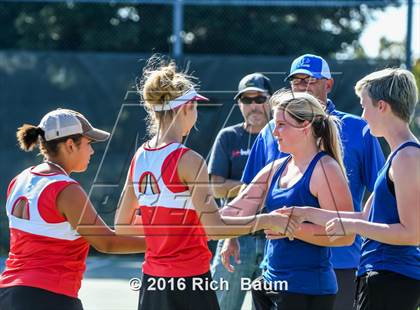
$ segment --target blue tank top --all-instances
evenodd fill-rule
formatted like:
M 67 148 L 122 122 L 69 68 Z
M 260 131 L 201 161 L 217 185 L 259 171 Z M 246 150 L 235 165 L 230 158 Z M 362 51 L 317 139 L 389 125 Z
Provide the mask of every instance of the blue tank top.
M 390 245 L 366 238 L 363 242 L 361 252 L 361 258 L 357 276 L 361 276 L 370 271 L 386 270 L 398 273 L 408 277 L 420 280 L 420 250 L 418 246 L 406 246 Z M 369 218 L 370 222 L 391 224 L 400 223 L 397 206 L 393 182 L 389 178 L 388 173 L 395 155 L 402 149 L 408 146 L 412 146 L 420 148 L 420 144 L 413 142 L 405 142 L 393 152 L 379 174 L 374 187 L 373 198 Z
M 296 239 L 292 241 L 285 238 L 276 240 L 268 240 L 266 246 L 266 256 L 267 266 L 263 273 L 264 280 L 269 283 L 275 283 L 279 281 L 287 281 L 289 292 L 314 295 L 336 294 L 337 290 L 337 284 L 335 274 L 330 259 L 331 253 L 330 248 L 315 245 Z M 268 211 L 272 211 L 280 208 L 294 206 L 305 206 L 320 207 L 318 200 L 311 194 L 309 185 L 312 174 L 315 167 L 320 158 L 327 154 L 324 152 L 319 152 L 312 160 L 300 180 L 292 186 L 287 188 L 280 188 L 279 181 L 284 170 L 292 156 L 288 156 L 276 172 L 273 177 L 266 200 L 266 206 Z

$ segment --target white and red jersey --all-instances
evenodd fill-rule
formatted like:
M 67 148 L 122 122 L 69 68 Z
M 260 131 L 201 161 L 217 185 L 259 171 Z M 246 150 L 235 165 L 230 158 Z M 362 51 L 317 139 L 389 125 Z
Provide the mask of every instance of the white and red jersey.
M 7 287 L 20 285 L 40 288 L 72 297 L 77 297 L 85 268 L 85 263 L 89 248 L 89 244 L 73 230 L 69 222 L 60 214 L 56 205 L 56 199 L 59 193 L 68 185 L 78 183 L 66 175 L 57 173 L 43 174 L 33 172 L 31 167 L 21 173 L 10 183 L 7 196 L 6 209 L 9 220 L 10 234 L 10 250 L 5 269 L 0 278 L 0 287 Z M 13 215 L 14 208 L 19 204 L 24 206 L 28 219 L 19 218 Z
M 191 199 L 191 194 L 188 187 L 179 178 L 177 170 L 178 163 L 183 154 L 190 150 L 180 143 L 171 143 L 160 148 L 148 148 L 142 145 L 136 153 L 132 161 L 130 169 L 130 178 L 134 185 L 135 193 L 138 200 L 145 234 L 147 247 L 143 267 L 143 272 L 148 275 L 162 277 L 188 277 L 203 274 L 209 271 L 211 255 L 207 245 L 207 236 L 193 205 Z

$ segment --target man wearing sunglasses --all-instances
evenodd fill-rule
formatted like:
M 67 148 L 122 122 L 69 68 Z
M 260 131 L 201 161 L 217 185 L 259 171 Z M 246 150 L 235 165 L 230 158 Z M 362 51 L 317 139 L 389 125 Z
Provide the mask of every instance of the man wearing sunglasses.
M 243 122 L 221 130 L 215 140 L 209 163 L 209 172 L 215 197 L 220 199 L 225 203 L 237 195 L 242 184 L 241 179 L 243 170 L 252 146 L 258 134 L 270 119 L 270 109 L 268 100 L 272 92 L 270 81 L 267 77 L 259 73 L 254 73 L 246 76 L 239 82 L 237 94 L 234 98 L 243 116 Z M 219 241 L 212 267 L 214 281 L 226 280 L 229 284 L 229 290 L 218 290 L 217 295 L 221 309 L 240 309 L 242 305 L 246 292 L 242 290 L 240 286 L 241 278 L 253 279 L 260 274 L 259 263 L 263 256 L 265 236 L 245 236 L 234 240 L 233 244 L 227 249 L 223 241 Z M 232 272 L 234 268 L 227 262 L 228 271 L 222 266 L 226 264 L 225 258 L 232 255 L 235 259 L 236 265 L 234 274 Z M 239 264 L 239 243 L 242 250 L 241 262 Z
M 366 122 L 357 116 L 336 110 L 333 101 L 327 97 L 332 90 L 334 83 L 327 62 L 320 56 L 305 54 L 295 59 L 291 66 L 290 73 L 286 79 L 294 92 L 307 92 L 318 98 L 325 106 L 326 112 L 339 118 L 343 122 L 340 131 L 344 152 L 344 164 L 346 168 L 355 211 L 360 211 L 365 190 L 372 192 L 377 175 L 384 163 L 384 157 L 377 139 L 371 135 Z M 358 265 L 360 256 L 361 238 L 357 237 L 353 246 L 332 248 L 332 262 L 337 276 L 338 288 L 335 304 L 335 310 L 353 310 L 353 303 L 355 287 L 355 272 Z M 278 145 L 272 134 L 275 122 L 271 121 L 260 133 L 254 144 L 250 154 L 241 180 L 245 184 L 249 184 L 258 172 L 269 163 L 286 155 L 278 149 Z

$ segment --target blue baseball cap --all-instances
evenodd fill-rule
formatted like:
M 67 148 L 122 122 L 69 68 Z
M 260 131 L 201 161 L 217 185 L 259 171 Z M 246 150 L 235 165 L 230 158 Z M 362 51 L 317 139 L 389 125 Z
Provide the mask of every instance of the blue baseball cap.
M 316 55 L 310 54 L 305 54 L 295 59 L 292 63 L 290 70 L 290 74 L 286 77 L 285 81 L 289 80 L 293 75 L 298 74 L 305 74 L 315 78 L 320 79 L 324 78 L 327 79 L 331 79 L 331 75 L 329 67 L 327 62 L 321 57 Z

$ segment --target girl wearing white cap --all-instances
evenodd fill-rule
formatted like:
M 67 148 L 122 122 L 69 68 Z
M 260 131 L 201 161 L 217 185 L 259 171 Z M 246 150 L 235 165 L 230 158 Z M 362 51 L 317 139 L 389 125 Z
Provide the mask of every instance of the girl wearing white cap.
M 81 302 L 77 297 L 84 271 L 86 267 L 85 263 L 90 244 L 100 252 L 111 253 L 136 253 L 145 251 L 145 242 L 143 237 L 127 237 L 117 236 L 103 221 L 98 215 L 80 184 L 69 176 L 73 172 L 82 172 L 86 170 L 93 152 L 91 141 L 104 141 L 109 137 L 109 133 L 95 128 L 78 112 L 65 109 L 57 109 L 45 115 L 38 126 L 24 125 L 17 130 L 17 137 L 21 150 L 30 151 L 37 147 L 45 159 L 43 163 L 26 169 L 16 176 L 9 185 L 7 193 L 6 211 L 9 218 L 10 234 L 10 250 L 5 269 L 0 278 L 0 309 L 7 310 L 41 309 L 46 310 L 64 309 L 73 310 L 83 309 Z
M 209 180 L 206 163 L 202 157 L 182 144 L 183 137 L 187 135 L 197 121 L 197 101 L 207 99 L 196 92 L 190 76 L 177 71 L 174 62 L 163 64 L 159 58 L 153 57 L 146 67 L 139 88 L 149 116 L 149 132 L 152 138 L 138 149 L 131 163 L 122 200 L 122 205 L 117 212 L 115 225 L 117 233 L 131 233 L 144 229 L 147 244 L 139 302 L 139 309 L 157 310 L 172 309 L 218 309 L 217 299 L 214 290 L 219 288 L 220 283 L 211 282 L 210 267 L 211 254 L 207 246 L 207 236 L 215 239 L 238 236 L 269 227 L 282 232 L 287 229 L 290 234 L 298 224 L 285 217 L 278 217 L 278 213 L 246 217 L 221 217 L 208 184 Z M 135 226 L 135 215 L 139 208 L 143 224 Z M 255 204 L 251 196 L 246 203 Z M 210 283 L 216 284 L 211 288 Z

